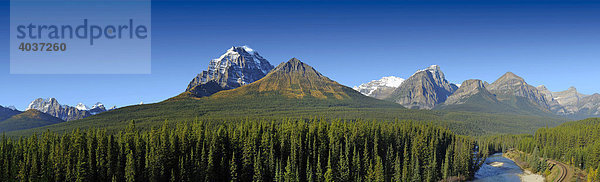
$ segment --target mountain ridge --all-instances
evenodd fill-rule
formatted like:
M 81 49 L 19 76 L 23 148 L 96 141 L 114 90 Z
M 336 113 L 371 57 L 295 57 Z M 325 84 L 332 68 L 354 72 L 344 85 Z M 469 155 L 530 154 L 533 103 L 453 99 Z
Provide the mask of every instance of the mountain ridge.
M 0 132 L 5 132 L 17 130 L 27 129 L 40 127 L 58 123 L 65 122 L 61 119 L 47 114 L 35 109 L 31 109 L 26 111 L 19 114 L 13 116 L 7 119 L 0 121 Z

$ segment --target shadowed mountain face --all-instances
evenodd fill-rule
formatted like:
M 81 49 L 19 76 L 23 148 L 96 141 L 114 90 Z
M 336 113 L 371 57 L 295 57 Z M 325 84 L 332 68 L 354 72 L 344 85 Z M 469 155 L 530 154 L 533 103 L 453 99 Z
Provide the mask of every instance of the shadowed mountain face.
M 419 109 L 431 109 L 435 106 L 445 101 L 458 87 L 455 85 L 448 82 L 445 77 L 439 66 L 433 65 L 426 69 L 418 71 L 406 80 L 397 88 L 394 91 L 390 96 L 384 99 L 398 103 L 408 108 Z
M 341 100 L 350 98 L 352 96 L 360 93 L 329 79 L 317 71 L 312 67 L 295 58 L 294 58 L 286 62 L 281 64 L 266 76 L 258 81 L 239 88 L 234 90 L 220 92 L 214 95 L 215 98 L 245 95 L 281 95 L 290 98 L 303 99 L 301 98 L 309 97 L 321 99 L 336 99 Z
M 63 120 L 42 112 L 35 109 L 31 109 L 19 114 L 11 117 L 3 121 L 0 121 L 0 132 L 4 132 L 16 130 L 35 128 L 48 125 L 64 122 Z
M 264 58 L 251 48 L 244 46 L 239 47 L 233 47 L 220 57 L 216 59 L 211 60 L 209 64 L 208 70 L 204 71 L 196 76 L 189 84 L 186 90 L 199 97 L 209 96 L 219 91 L 224 90 L 233 89 L 256 81 L 260 79 L 273 69 L 273 66 Z
M 21 112 L 14 109 L 9 108 L 1 106 L 0 107 L 0 121 L 7 119 L 13 116 L 21 113 Z

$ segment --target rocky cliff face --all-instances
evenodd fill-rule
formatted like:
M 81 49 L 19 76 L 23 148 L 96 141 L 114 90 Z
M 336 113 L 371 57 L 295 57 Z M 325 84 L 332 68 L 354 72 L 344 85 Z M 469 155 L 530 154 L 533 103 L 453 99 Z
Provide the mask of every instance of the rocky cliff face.
M 550 111 L 550 105 L 546 98 L 544 94 L 540 92 L 537 88 L 530 85 L 526 83 L 524 79 L 518 76 L 511 72 L 508 72 L 491 84 L 489 85 L 488 89 L 491 93 L 496 95 L 498 100 L 502 101 L 507 102 L 512 105 L 519 106 L 519 107 L 525 104 L 531 104 L 537 107 L 543 111 Z M 521 98 L 530 103 L 520 103 L 521 99 Z
M 445 77 L 439 66 L 433 65 L 426 69 L 417 71 L 417 72 L 407 79 L 397 88 L 394 91 L 390 96 L 384 99 L 398 103 L 408 108 L 419 109 L 431 109 L 435 106 L 445 101 L 458 87 L 455 85 L 448 82 Z
M 14 109 L 6 107 L 0 106 L 0 121 L 2 121 L 13 116 L 21 113 L 20 111 L 16 110 L 16 108 Z
M 39 98 L 30 103 L 27 110 L 34 109 L 50 115 L 61 119 L 65 121 L 69 121 L 73 120 L 82 119 L 91 115 L 89 111 L 84 110 L 80 110 L 75 107 L 64 105 L 60 105 L 55 98 L 51 98 L 46 100 Z
M 496 100 L 495 96 L 488 91 L 485 87 L 485 83 L 480 80 L 474 79 L 470 79 L 472 80 L 467 80 L 462 83 L 458 90 L 448 97 L 444 104 L 447 105 L 459 104 L 463 104 L 470 98 L 475 95 L 480 94 L 481 96 L 486 98 L 490 100 Z
M 575 87 L 570 87 L 569 89 L 564 91 L 558 92 L 552 92 L 552 96 L 555 101 L 564 108 L 564 114 L 573 114 L 579 112 L 581 104 L 580 103 L 583 98 L 587 96 L 583 94 L 579 93 Z
M 587 96 L 581 99 L 577 106 L 578 110 L 577 112 L 580 114 L 585 115 L 591 115 L 596 116 L 600 115 L 600 94 L 597 93 L 589 96 Z
M 572 114 L 574 113 L 570 112 L 554 98 L 553 93 L 549 90 L 543 85 L 539 85 L 541 86 L 536 87 L 543 95 L 548 103 L 549 108 L 551 112 L 562 115 L 568 114 Z
M 383 99 L 389 97 L 394 90 L 401 85 L 401 84 L 404 80 L 405 79 L 401 78 L 393 76 L 387 76 L 389 77 L 384 77 L 379 80 L 374 80 L 370 82 L 362 84 L 358 86 L 352 88 L 367 96 L 373 97 L 379 99 Z
M 207 90 L 206 87 L 212 87 L 212 85 L 206 86 L 201 86 L 205 88 L 194 89 L 194 87 L 213 81 L 218 84 L 221 89 L 208 89 L 209 91 L 233 89 L 256 81 L 262 78 L 270 71 L 274 68 L 270 63 L 257 52 L 246 46 L 239 47 L 232 47 L 224 54 L 218 58 L 210 61 L 208 69 L 197 75 L 189 84 L 186 91 L 196 90 L 193 93 L 199 97 L 214 94 L 210 92 L 201 93 L 202 90 Z

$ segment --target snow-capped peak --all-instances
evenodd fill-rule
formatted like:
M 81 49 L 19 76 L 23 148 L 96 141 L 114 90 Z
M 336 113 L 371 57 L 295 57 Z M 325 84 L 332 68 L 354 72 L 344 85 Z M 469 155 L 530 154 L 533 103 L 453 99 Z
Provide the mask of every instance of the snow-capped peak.
M 104 105 L 100 102 L 98 102 L 94 105 L 93 105 L 91 109 L 97 108 L 101 108 L 100 107 L 104 108 Z
M 425 70 L 437 70 L 435 71 L 440 70 L 440 67 L 437 65 L 432 65 L 430 66 Z
M 413 75 L 420 72 L 427 71 L 428 71 L 435 75 L 437 73 L 441 72 L 440 66 L 438 65 L 433 65 L 429 66 L 429 67 L 425 69 L 419 70 L 413 74 Z
M 251 48 L 246 45 L 238 47 L 233 46 L 229 49 L 222 55 L 219 58 L 211 60 L 209 67 L 209 73 L 211 70 L 221 72 L 219 73 L 224 74 L 227 68 L 231 66 L 239 66 L 237 63 L 231 61 L 236 60 L 242 56 L 247 62 L 247 67 L 256 67 L 266 75 L 273 67 L 267 60 L 258 54 L 258 52 Z
M 422 70 L 419 70 L 412 75 L 411 76 L 411 77 L 419 73 L 424 72 L 426 71 L 431 73 L 431 74 L 437 82 L 446 82 L 445 80 L 445 76 L 443 72 L 441 70 L 440 66 L 436 65 L 432 65 L 427 68 Z
M 393 76 L 389 76 L 387 77 L 383 77 L 383 78 L 379 80 L 382 84 L 383 86 L 392 87 L 399 87 L 401 84 L 405 79 Z
M 245 51 L 251 54 L 254 54 L 256 52 L 254 50 L 246 45 L 242 46 L 241 46 Z
M 17 108 L 15 106 L 11 105 L 11 106 L 6 107 L 9 108 L 9 109 L 17 111 Z
M 364 94 L 364 95 L 371 96 L 375 90 L 386 87 L 391 88 L 395 88 L 400 86 L 402 82 L 404 82 L 405 79 L 393 76 L 387 76 L 389 77 L 384 77 L 378 80 L 373 80 L 367 83 L 362 84 L 358 86 L 353 87 L 353 90 L 354 89 Z
M 81 103 L 78 103 L 75 107 L 77 108 L 75 109 L 82 110 L 89 110 L 89 106 L 88 108 L 85 104 Z

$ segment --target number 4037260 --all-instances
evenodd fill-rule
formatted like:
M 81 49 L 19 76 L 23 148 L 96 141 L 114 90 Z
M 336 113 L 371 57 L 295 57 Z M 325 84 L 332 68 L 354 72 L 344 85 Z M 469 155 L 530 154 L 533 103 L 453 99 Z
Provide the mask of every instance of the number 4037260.
M 24 51 L 48 51 L 46 52 L 53 51 L 66 51 L 67 49 L 66 43 L 24 43 L 24 42 L 19 45 L 19 50 Z

